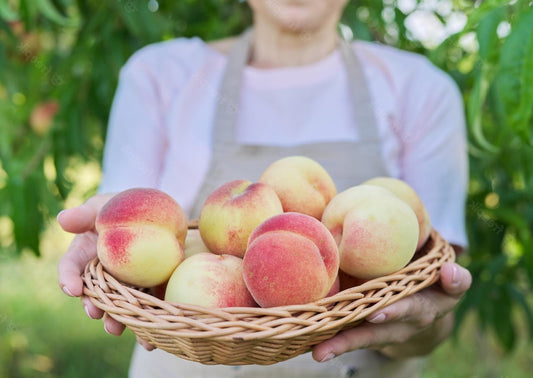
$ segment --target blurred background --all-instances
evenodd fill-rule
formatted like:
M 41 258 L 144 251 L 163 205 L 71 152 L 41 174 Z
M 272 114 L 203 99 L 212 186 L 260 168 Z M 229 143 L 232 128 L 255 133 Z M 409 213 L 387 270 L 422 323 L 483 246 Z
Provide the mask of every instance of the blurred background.
M 0 0 L 0 377 L 125 377 L 135 337 L 128 331 L 120 338 L 106 335 L 100 322 L 87 319 L 78 300 L 64 296 L 57 284 L 56 264 L 72 238 L 56 226 L 55 215 L 63 208 L 78 205 L 97 190 L 108 115 L 120 68 L 132 53 L 146 44 L 173 38 L 198 36 L 210 40 L 238 33 L 251 23 L 247 4 L 235 0 L 171 1 L 141 0 Z M 475 281 L 457 311 L 458 322 L 455 335 L 432 354 L 424 370 L 424 377 L 529 377 L 533 366 L 533 298 L 530 292 L 533 278 L 533 146 L 533 8 L 530 0 L 350 0 L 340 28 L 344 35 L 376 41 L 423 54 L 452 76 L 463 92 L 468 128 L 471 175 L 467 207 L 469 252 L 459 261 L 471 270 Z

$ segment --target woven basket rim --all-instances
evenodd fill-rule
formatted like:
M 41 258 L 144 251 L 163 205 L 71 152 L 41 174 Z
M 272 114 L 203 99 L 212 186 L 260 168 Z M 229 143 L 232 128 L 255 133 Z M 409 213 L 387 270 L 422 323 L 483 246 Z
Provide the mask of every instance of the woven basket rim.
M 446 262 L 455 260 L 454 249 L 433 229 L 429 240 L 406 267 L 392 274 L 374 279 L 312 303 L 268 308 L 252 307 L 209 308 L 188 304 L 167 302 L 139 289 L 121 283 L 107 273 L 97 258 L 88 263 L 83 274 L 84 294 L 99 308 L 116 320 L 124 324 L 140 338 L 158 348 L 182 358 L 203 364 L 244 365 L 269 365 L 292 358 L 308 351 L 315 345 L 332 337 L 342 330 L 355 327 L 373 312 L 432 285 L 439 279 L 441 266 Z
M 375 311 L 404 297 L 431 285 L 438 280 L 440 267 L 445 261 L 454 261 L 455 255 L 452 247 L 433 229 L 431 233 L 430 241 L 434 246 L 424 253 L 417 255 L 407 266 L 392 274 L 370 280 L 360 285 L 346 289 L 328 297 L 306 304 L 281 306 L 268 308 L 250 307 L 208 308 L 202 306 L 164 301 L 142 290 L 120 282 L 105 270 L 97 258 L 88 263 L 83 274 L 84 284 L 84 292 L 96 306 L 127 326 L 144 327 L 148 329 L 170 330 L 186 337 L 232 339 L 239 338 L 246 339 L 252 337 L 271 337 L 284 338 L 282 333 L 271 332 L 269 327 L 250 326 L 250 321 L 261 318 L 282 323 L 287 319 L 291 319 L 290 323 L 299 322 L 303 325 L 314 323 L 318 324 L 330 321 L 332 327 L 338 326 L 329 316 L 332 311 L 346 311 L 340 322 L 348 324 L 360 321 Z M 345 309 L 347 303 L 355 303 L 369 296 L 377 298 L 373 304 L 361 309 L 356 306 L 350 310 Z M 243 333 L 238 331 L 243 322 L 253 329 Z M 391 284 L 400 287 L 399 291 L 390 295 L 385 292 L 391 289 Z M 224 323 L 224 331 L 220 331 L 221 323 Z M 184 326 L 193 326 L 193 330 Z M 421 281 L 418 276 L 425 276 Z M 322 324 L 318 328 L 322 328 L 326 326 Z M 385 296 L 379 296 L 381 291 Z M 412 273 L 418 271 L 417 275 Z

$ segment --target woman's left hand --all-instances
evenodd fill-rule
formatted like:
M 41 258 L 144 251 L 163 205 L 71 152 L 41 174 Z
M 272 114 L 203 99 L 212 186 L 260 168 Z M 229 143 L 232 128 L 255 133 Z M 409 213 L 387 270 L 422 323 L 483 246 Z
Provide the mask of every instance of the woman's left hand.
M 382 309 L 369 316 L 364 323 L 352 329 L 343 331 L 332 338 L 317 345 L 313 349 L 313 358 L 321 363 L 327 361 L 346 352 L 358 349 L 374 349 L 391 358 L 406 358 L 428 354 L 451 333 L 453 326 L 453 310 L 463 295 L 470 286 L 472 279 L 469 271 L 455 263 L 444 263 L 441 269 L 440 285 L 436 284 L 419 292 L 402 299 L 397 302 Z

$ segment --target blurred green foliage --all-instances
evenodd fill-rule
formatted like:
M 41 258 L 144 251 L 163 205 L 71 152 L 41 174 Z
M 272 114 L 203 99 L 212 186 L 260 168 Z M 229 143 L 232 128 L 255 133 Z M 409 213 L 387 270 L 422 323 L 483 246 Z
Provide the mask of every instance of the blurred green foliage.
M 0 0 L 0 216 L 13 232 L 0 243 L 0 254 L 15 255 L 27 249 L 39 255 L 39 239 L 47 221 L 60 210 L 72 186 L 67 172 L 79 162 L 100 161 L 108 116 L 120 68 L 132 53 L 146 44 L 171 38 L 197 36 L 209 40 L 238 33 L 251 23 L 251 16 L 246 4 L 232 0 L 175 1 L 135 0 Z M 470 191 L 467 206 L 469 251 L 462 261 L 474 275 L 474 283 L 457 312 L 459 320 L 472 309 L 482 326 L 494 331 L 503 346 L 509 350 L 515 346 L 517 317 L 527 322 L 530 337 L 533 333 L 533 316 L 528 297 L 533 278 L 532 230 L 533 226 L 533 151 L 532 147 L 533 77 L 533 8 L 530 0 L 440 1 L 356 0 L 348 3 L 342 22 L 360 39 L 374 40 L 426 55 L 455 79 L 463 93 L 467 115 L 471 171 Z M 433 44 L 418 37 L 408 25 L 416 22 L 419 14 L 434 19 L 437 25 L 451 33 L 446 39 Z

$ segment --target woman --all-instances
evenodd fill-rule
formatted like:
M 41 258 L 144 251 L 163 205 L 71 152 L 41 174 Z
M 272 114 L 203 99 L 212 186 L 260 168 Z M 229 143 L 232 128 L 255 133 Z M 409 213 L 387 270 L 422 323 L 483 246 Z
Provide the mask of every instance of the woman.
M 332 175 L 340 191 L 372 177 L 385 175 L 401 178 L 413 186 L 427 206 L 435 228 L 451 242 L 459 246 L 466 244 L 463 220 L 467 173 L 466 143 L 461 99 L 452 81 L 421 57 L 376 44 L 358 42 L 350 44 L 339 39 L 336 28 L 347 0 L 248 0 L 254 15 L 253 30 L 240 37 L 209 43 L 196 39 L 181 39 L 149 46 L 133 56 L 123 69 L 110 120 L 104 160 L 104 175 L 100 193 L 116 192 L 132 187 L 157 187 L 172 195 L 192 218 L 196 217 L 207 194 L 220 184 L 238 178 L 256 179 L 267 164 L 282 156 L 301 154 L 317 159 Z M 205 366 L 179 359 L 139 341 L 146 349 L 136 346 L 130 371 L 131 377 L 160 376 L 207 377 L 260 376 L 313 376 L 414 377 L 419 360 L 415 357 L 427 354 L 449 334 L 453 323 L 452 310 L 471 283 L 470 273 L 456 264 L 445 264 L 439 284 L 402 300 L 370 316 L 364 324 L 317 345 L 312 352 L 270 367 L 248 366 L 239 367 Z M 84 205 L 59 213 L 58 220 L 65 230 L 77 234 L 59 265 L 59 284 L 68 295 L 80 296 L 82 292 L 81 272 L 85 263 L 95 256 L 94 218 L 109 195 L 92 197 Z M 109 317 L 103 317 L 107 333 L 120 335 L 125 327 Z M 103 313 L 83 297 L 84 308 L 90 318 L 101 318 Z

